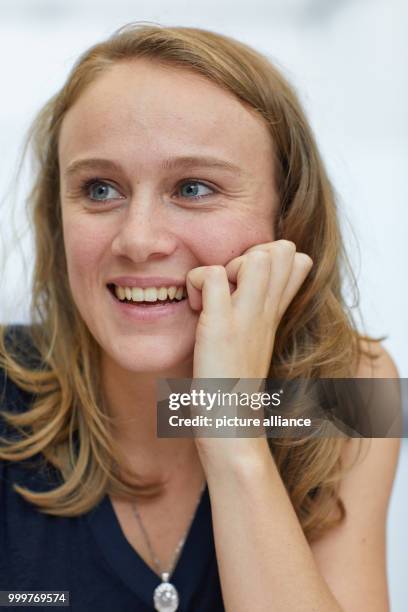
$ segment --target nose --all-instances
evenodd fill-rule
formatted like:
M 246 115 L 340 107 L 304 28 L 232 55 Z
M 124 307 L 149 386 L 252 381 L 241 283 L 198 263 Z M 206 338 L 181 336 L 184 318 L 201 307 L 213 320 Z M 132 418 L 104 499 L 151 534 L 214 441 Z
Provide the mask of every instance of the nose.
M 151 258 L 170 254 L 175 249 L 175 239 L 169 230 L 165 210 L 165 204 L 152 197 L 146 197 L 133 198 L 126 210 L 112 243 L 112 253 L 117 256 L 126 257 L 136 262 L 142 262 Z

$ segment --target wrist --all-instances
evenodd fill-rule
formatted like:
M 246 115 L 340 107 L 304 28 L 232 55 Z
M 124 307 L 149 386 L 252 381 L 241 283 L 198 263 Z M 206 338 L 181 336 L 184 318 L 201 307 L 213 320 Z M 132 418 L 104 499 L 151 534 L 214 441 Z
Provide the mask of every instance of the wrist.
M 212 476 L 221 477 L 224 475 L 238 474 L 236 475 L 243 478 L 249 478 L 265 469 L 270 467 L 271 462 L 275 463 L 266 437 L 259 438 L 215 438 L 211 439 L 205 438 L 196 438 L 196 444 L 200 460 L 208 479 Z

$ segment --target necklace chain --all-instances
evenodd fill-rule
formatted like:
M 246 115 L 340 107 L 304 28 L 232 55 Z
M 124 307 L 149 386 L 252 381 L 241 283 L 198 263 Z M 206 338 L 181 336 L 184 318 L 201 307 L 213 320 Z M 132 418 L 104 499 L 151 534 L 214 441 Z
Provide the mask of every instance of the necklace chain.
M 184 544 L 195 514 L 199 502 L 206 486 L 206 482 L 205 482 L 200 492 L 195 508 L 191 517 L 187 528 L 184 534 L 180 540 L 175 550 L 169 569 L 166 571 L 162 570 L 160 563 L 153 550 L 151 542 L 141 518 L 139 511 L 138 511 L 134 501 L 131 506 L 133 512 L 138 521 L 147 545 L 148 547 L 151 558 L 159 574 L 162 578 L 162 580 L 168 580 L 171 575 L 176 564 L 181 550 Z

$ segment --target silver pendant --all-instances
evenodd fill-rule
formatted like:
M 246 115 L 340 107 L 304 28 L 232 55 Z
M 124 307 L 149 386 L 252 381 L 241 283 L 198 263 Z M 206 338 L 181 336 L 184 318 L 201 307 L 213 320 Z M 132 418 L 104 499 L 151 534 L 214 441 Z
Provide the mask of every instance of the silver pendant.
M 162 583 L 155 588 L 154 595 L 154 607 L 157 612 L 176 612 L 179 604 L 179 600 L 178 593 L 176 589 L 173 584 L 168 581 L 169 575 L 168 573 L 162 573 Z

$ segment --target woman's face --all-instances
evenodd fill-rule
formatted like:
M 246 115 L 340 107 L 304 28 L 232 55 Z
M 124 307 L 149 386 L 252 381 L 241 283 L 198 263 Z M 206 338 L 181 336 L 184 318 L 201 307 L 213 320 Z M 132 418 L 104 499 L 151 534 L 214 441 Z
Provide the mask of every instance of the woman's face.
M 87 88 L 68 111 L 62 123 L 59 142 L 60 181 L 64 240 L 72 296 L 86 324 L 107 358 L 126 370 L 164 373 L 186 377 L 192 362 L 195 332 L 199 314 L 191 309 L 187 299 L 178 304 L 171 313 L 148 321 L 136 318 L 111 292 L 112 285 L 138 284 L 138 277 L 162 277 L 185 281 L 187 271 L 198 266 L 219 264 L 224 265 L 253 245 L 273 240 L 273 219 L 277 204 L 273 167 L 272 143 L 265 124 L 254 112 L 248 110 L 227 92 L 195 73 L 139 60 L 114 65 Z M 158 281 L 149 286 L 165 286 L 172 283 Z

